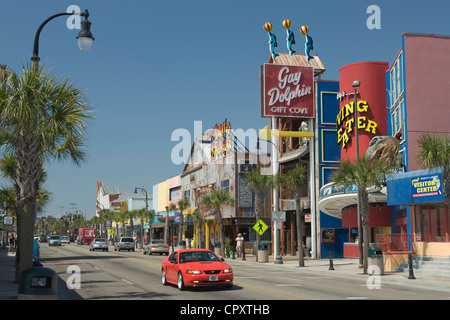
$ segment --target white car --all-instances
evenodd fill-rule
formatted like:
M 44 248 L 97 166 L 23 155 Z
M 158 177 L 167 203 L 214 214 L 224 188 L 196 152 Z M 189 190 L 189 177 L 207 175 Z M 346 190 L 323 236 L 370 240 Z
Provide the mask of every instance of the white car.
M 61 243 L 65 243 L 70 244 L 70 238 L 67 236 L 62 236 L 61 239 Z
M 59 235 L 52 235 L 49 237 L 48 244 L 50 246 L 56 245 L 61 246 L 61 240 Z

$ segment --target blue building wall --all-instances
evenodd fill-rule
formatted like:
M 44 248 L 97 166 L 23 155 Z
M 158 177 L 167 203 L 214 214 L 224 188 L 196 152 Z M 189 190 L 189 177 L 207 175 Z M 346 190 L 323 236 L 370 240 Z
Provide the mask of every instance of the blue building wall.
M 409 164 L 408 153 L 408 135 L 407 122 L 406 87 L 405 80 L 406 76 L 405 71 L 405 50 L 404 33 L 402 36 L 402 45 L 390 67 L 386 72 L 387 105 L 388 113 L 387 123 L 388 125 L 388 136 L 394 136 L 401 130 L 402 135 L 401 138 L 402 140 L 399 152 L 402 154 L 405 171 L 408 171 Z M 391 233 L 402 233 L 402 227 L 397 225 L 397 220 L 399 212 L 406 209 L 407 227 L 406 233 L 411 233 L 411 209 L 409 206 L 397 205 L 391 204 Z M 391 184 L 391 188 L 387 187 L 388 192 L 388 196 L 394 192 Z
M 341 156 L 341 151 L 337 141 L 336 118 L 339 112 L 339 102 L 336 97 L 339 92 L 339 81 L 317 81 L 317 117 L 318 139 L 318 149 L 316 153 L 318 157 L 319 175 L 319 189 L 326 184 L 331 182 L 330 177 L 334 170 L 338 167 Z M 328 258 L 330 249 L 333 252 L 333 257 L 339 258 L 343 256 L 343 242 L 348 242 L 348 228 L 342 228 L 342 220 L 328 215 L 320 211 L 320 229 L 334 229 L 335 237 L 334 243 L 321 243 L 321 258 Z

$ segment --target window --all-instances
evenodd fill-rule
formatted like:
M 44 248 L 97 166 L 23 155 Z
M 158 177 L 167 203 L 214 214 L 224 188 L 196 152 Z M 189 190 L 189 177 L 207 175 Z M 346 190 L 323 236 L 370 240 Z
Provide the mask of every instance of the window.
M 221 181 L 221 190 L 228 192 L 230 191 L 229 179 Z
M 179 200 L 180 198 L 180 187 L 176 187 L 169 190 L 169 200 Z
M 443 204 L 425 204 L 416 206 L 416 238 L 418 241 L 429 242 L 450 242 L 450 213 L 448 207 Z
M 190 201 L 190 190 L 186 190 L 185 192 L 184 190 L 183 199 L 183 200 L 187 200 Z

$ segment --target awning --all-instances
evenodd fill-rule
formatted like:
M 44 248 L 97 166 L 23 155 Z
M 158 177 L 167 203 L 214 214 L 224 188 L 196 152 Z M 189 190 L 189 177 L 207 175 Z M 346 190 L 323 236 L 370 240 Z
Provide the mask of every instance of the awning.
M 186 214 L 192 214 L 198 212 L 198 207 L 193 207 L 188 209 L 183 213 Z
M 161 228 L 165 227 L 165 222 L 161 223 L 153 223 L 151 224 L 151 228 Z

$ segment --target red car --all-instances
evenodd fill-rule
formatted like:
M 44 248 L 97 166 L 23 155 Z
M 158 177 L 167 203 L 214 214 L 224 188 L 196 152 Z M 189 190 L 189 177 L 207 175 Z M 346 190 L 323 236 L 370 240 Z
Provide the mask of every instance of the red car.
M 161 270 L 162 272 L 162 282 L 164 286 L 170 283 L 177 285 L 180 290 L 184 290 L 188 286 L 196 287 L 197 286 L 223 286 L 227 288 L 231 288 L 233 284 L 233 273 L 231 267 L 211 251 L 204 249 L 186 249 L 175 251 L 163 261 Z

